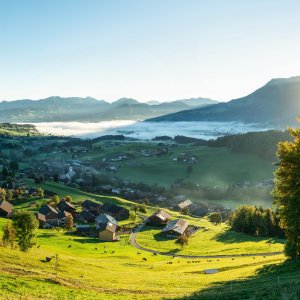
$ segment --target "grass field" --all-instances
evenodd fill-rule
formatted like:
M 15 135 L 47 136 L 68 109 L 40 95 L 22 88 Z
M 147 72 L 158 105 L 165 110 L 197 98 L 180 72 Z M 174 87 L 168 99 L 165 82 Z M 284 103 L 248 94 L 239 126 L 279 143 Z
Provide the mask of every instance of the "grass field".
M 269 266 L 284 263 L 283 255 L 260 257 L 244 257 L 213 259 L 189 259 L 165 257 L 138 250 L 129 245 L 129 235 L 122 235 L 120 242 L 110 243 L 101 242 L 95 238 L 86 238 L 67 234 L 63 231 L 51 230 L 39 230 L 36 245 L 27 254 L 1 246 L 0 253 L 0 297 L 6 299 L 164 299 L 190 297 L 194 294 L 204 289 L 207 294 L 215 286 L 225 285 L 236 280 L 249 280 L 260 270 Z M 206 219 L 200 220 L 187 217 L 191 223 L 208 228 L 208 231 L 200 231 L 191 238 L 187 246 L 179 247 L 179 253 L 192 254 L 223 254 L 265 252 L 282 250 L 282 241 L 277 240 L 270 246 L 266 243 L 267 239 L 250 237 L 245 235 L 227 231 L 228 227 L 224 225 L 217 226 L 211 225 Z M 71 195 L 75 203 L 87 198 L 99 201 L 114 201 L 129 208 L 134 203 L 119 198 L 98 196 L 86 193 L 54 183 L 45 183 L 42 187 L 57 192 L 60 196 Z M 177 251 L 178 245 L 169 240 L 162 241 L 156 238 L 157 230 L 149 228 L 138 234 L 138 242 L 152 249 L 158 249 L 162 251 Z M 203 271 L 209 268 L 218 268 L 220 272 L 212 275 L 205 275 Z M 45 262 L 45 256 L 55 256 L 57 253 L 59 267 L 55 267 L 55 258 L 50 262 Z M 0 227 L 8 220 L 0 219 Z M 178 213 L 172 213 L 175 218 Z
M 140 157 L 130 160 L 130 162 L 138 161 L 144 164 L 142 167 L 131 167 L 124 164 L 120 163 L 121 167 L 119 173 L 122 177 L 135 182 L 143 182 L 149 184 L 157 184 L 167 186 L 179 179 L 185 179 L 201 186 L 224 186 L 237 183 L 242 183 L 246 181 L 251 182 L 257 182 L 272 178 L 275 168 L 272 163 L 259 158 L 255 155 L 233 153 L 227 148 L 198 147 L 194 146 L 180 146 L 177 148 L 172 149 L 172 154 L 154 158 L 148 157 Z M 199 157 L 199 164 L 193 165 L 191 174 L 187 174 L 187 165 L 171 159 L 185 151 L 190 151 Z
M 226 255 L 252 253 L 262 253 L 282 251 L 284 241 L 279 239 L 270 239 L 250 236 L 234 232 L 229 230 L 229 226 L 223 224 L 215 226 L 205 219 L 197 220 L 191 219 L 191 224 L 207 228 L 205 230 L 201 229 L 194 234 L 190 236 L 188 244 L 182 247 L 176 243 L 176 239 L 165 238 L 160 235 L 160 229 L 153 227 L 145 227 L 137 236 L 137 243 L 141 246 L 154 250 L 165 252 L 173 252 L 177 254 L 188 255 Z
M 128 236 L 123 236 L 119 243 L 101 243 L 96 239 L 92 239 L 70 236 L 63 233 L 49 230 L 40 230 L 37 240 L 37 246 L 24 254 L 19 251 L 1 247 L 0 257 L 1 261 L 0 270 L 0 295 L 9 299 L 36 299 L 40 298 L 47 299 L 155 299 L 183 297 L 202 289 L 211 287 L 215 282 L 234 280 L 247 277 L 255 274 L 256 270 L 265 265 L 278 263 L 284 258 L 276 256 L 264 258 L 260 257 L 256 258 L 254 263 L 252 258 L 221 259 L 199 260 L 171 259 L 142 252 L 140 254 L 128 244 Z M 44 262 L 46 256 L 51 256 L 59 254 L 59 268 L 55 269 L 55 262 Z M 211 276 L 207 276 L 202 273 L 205 268 L 221 268 L 221 272 Z M 147 261 L 141 259 L 146 257 Z

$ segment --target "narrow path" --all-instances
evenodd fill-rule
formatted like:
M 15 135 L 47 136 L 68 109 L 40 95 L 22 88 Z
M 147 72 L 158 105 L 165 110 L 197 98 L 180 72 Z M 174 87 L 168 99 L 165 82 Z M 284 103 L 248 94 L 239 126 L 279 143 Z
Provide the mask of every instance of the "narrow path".
M 265 256 L 270 256 L 279 255 L 283 253 L 284 252 L 276 252 L 260 253 L 248 254 L 250 253 L 244 254 L 220 255 L 185 255 L 168 252 L 162 252 L 150 249 L 144 247 L 139 245 L 136 241 L 136 237 L 137 235 L 144 227 L 146 225 L 147 219 L 133 231 L 130 237 L 130 241 L 131 245 L 140 250 L 159 255 L 174 257 L 184 258 L 188 259 L 191 258 L 202 259 L 211 258 L 209 259 L 218 258 L 226 258 L 247 257 L 251 257 L 256 256 L 254 257 Z

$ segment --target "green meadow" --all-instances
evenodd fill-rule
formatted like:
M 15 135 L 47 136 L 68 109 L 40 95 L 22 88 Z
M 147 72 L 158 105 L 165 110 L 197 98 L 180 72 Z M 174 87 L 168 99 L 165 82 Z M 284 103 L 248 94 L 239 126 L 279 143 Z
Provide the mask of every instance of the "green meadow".
M 43 230 L 39 229 L 36 244 L 28 253 L 23 253 L 16 249 L 1 247 L 0 256 L 0 294 L 3 299 L 164 299 L 191 297 L 195 293 L 203 291 L 207 292 L 215 286 L 225 285 L 233 281 L 247 280 L 257 275 L 260 270 L 270 265 L 275 266 L 284 264 L 285 258 L 281 255 L 251 257 L 187 259 L 157 255 L 134 248 L 130 243 L 128 234 L 121 235 L 120 242 L 101 242 L 96 238 L 81 237 L 67 233 L 62 230 Z M 281 251 L 283 246 L 283 240 L 272 240 L 247 236 L 229 231 L 227 225 L 223 224 L 219 226 L 212 225 L 208 220 L 185 217 L 193 224 L 204 227 L 190 238 L 188 245 L 181 247 L 172 240 L 165 240 L 160 238 L 158 229 L 149 227 L 137 234 L 137 243 L 147 248 L 162 251 L 190 255 L 222 255 L 256 253 Z M 110 201 L 131 208 L 133 203 L 120 198 L 102 196 L 90 194 L 54 183 L 46 183 L 40 186 L 46 189 L 56 192 L 62 197 L 68 195 L 72 196 L 75 204 L 85 199 L 92 199 L 103 202 Z M 204 269 L 218 268 L 219 272 L 211 275 L 204 275 Z M 23 205 L 19 204 L 18 209 L 29 209 L 27 201 Z M 0 226 L 6 223 L 7 219 L 0 219 Z M 148 208 L 148 214 L 152 213 L 156 208 Z M 54 258 L 49 262 L 45 261 L 46 256 Z M 178 217 L 178 213 L 172 212 L 174 218 Z

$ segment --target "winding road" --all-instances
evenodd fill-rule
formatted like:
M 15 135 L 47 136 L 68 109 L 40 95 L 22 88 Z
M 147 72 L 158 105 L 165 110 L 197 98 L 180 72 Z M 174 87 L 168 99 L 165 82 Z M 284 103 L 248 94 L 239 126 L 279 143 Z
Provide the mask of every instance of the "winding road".
M 130 241 L 131 245 L 140 250 L 148 252 L 153 254 L 166 256 L 183 258 L 190 259 L 206 259 L 221 258 L 226 258 L 247 257 L 251 257 L 256 256 L 254 257 L 265 256 L 270 256 L 279 255 L 283 253 L 284 252 L 274 252 L 262 253 L 258 253 L 250 254 L 252 253 L 243 254 L 221 255 L 207 255 L 209 256 L 201 255 L 186 255 L 178 254 L 170 252 L 162 252 L 150 249 L 144 247 L 139 245 L 136 241 L 136 237 L 137 235 L 144 227 L 146 225 L 147 219 L 145 219 L 143 223 L 133 230 L 130 237 Z

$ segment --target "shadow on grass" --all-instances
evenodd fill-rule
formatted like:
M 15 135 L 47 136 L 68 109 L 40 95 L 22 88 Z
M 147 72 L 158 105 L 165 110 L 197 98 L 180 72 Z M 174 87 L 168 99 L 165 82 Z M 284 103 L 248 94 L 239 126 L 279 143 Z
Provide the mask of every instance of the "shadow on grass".
M 159 242 L 168 241 L 176 241 L 176 238 L 167 237 L 162 235 L 161 234 L 160 232 L 153 235 L 153 236 L 155 240 Z
M 56 236 L 56 233 L 41 233 L 43 234 L 38 234 L 38 236 L 36 237 L 41 238 L 47 238 L 51 237 Z
M 284 240 L 282 239 L 276 238 L 256 237 L 242 233 L 238 233 L 232 230 L 227 230 L 223 232 L 217 235 L 216 234 L 216 239 L 218 242 L 225 243 L 229 243 L 227 244 L 234 243 L 254 242 L 266 241 L 264 242 L 272 244 L 275 243 L 279 243 L 284 244 Z
M 95 244 L 103 243 L 105 242 L 98 240 L 100 239 L 94 238 L 90 238 L 80 239 L 76 239 L 76 238 L 72 240 L 75 242 L 77 242 L 83 244 Z
M 189 300 L 216 300 L 220 299 L 224 300 L 253 299 L 259 300 L 263 299 L 270 300 L 295 300 L 300 299 L 300 260 L 296 261 L 288 261 L 278 264 L 265 266 L 259 270 L 258 270 L 256 275 L 243 280 L 226 282 L 225 283 L 215 282 L 213 286 L 194 293 L 192 295 L 174 299 Z M 212 275 L 204 275 L 207 276 L 214 276 Z

